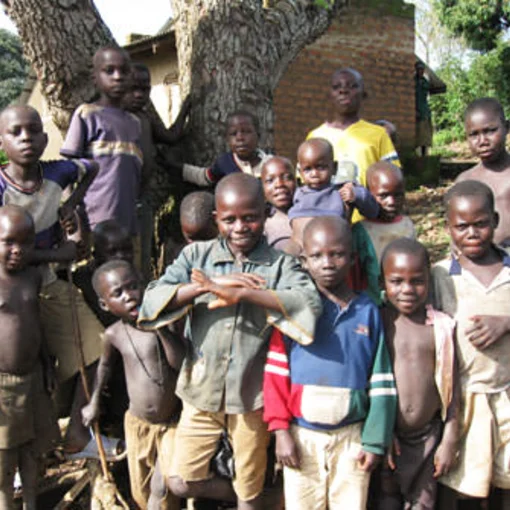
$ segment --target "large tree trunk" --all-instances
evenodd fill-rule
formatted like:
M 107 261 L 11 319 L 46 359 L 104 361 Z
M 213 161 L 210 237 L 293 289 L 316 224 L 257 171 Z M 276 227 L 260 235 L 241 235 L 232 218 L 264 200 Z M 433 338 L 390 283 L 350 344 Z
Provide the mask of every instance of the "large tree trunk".
M 73 110 L 81 103 L 91 98 L 94 93 L 91 71 L 92 56 L 99 47 L 114 43 L 111 32 L 104 23 L 91 0 L 0 0 L 5 10 L 16 26 L 23 44 L 24 53 L 37 75 L 56 125 L 65 133 Z
M 192 139 L 192 149 L 189 155 L 194 163 L 210 164 L 215 156 L 225 149 L 225 124 L 228 114 L 238 109 L 246 109 L 257 115 L 261 128 L 260 146 L 270 150 L 273 146 L 273 134 L 274 118 L 272 106 L 274 90 L 288 65 L 303 47 L 319 37 L 328 27 L 335 13 L 345 4 L 346 0 L 336 1 L 330 9 L 315 6 L 314 2 L 305 0 L 282 0 L 275 2 L 273 7 L 265 9 L 261 0 L 171 0 L 176 18 L 175 26 L 179 64 L 179 80 L 183 94 L 191 93 L 193 106 L 191 117 Z

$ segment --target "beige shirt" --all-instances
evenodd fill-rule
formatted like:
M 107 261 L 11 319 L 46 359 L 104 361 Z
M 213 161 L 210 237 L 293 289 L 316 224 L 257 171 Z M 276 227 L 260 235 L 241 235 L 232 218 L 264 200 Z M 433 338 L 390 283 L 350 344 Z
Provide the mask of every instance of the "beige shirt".
M 509 316 L 510 312 L 510 257 L 504 255 L 504 266 L 499 274 L 489 286 L 485 287 L 472 273 L 461 267 L 457 260 L 450 258 L 440 262 L 432 269 L 432 288 L 435 307 L 453 316 L 457 321 L 457 353 L 462 390 L 478 393 L 494 393 L 502 391 L 510 387 L 510 334 L 505 335 L 486 349 L 480 350 L 473 346 L 464 331 L 472 325 L 471 316 L 478 315 Z

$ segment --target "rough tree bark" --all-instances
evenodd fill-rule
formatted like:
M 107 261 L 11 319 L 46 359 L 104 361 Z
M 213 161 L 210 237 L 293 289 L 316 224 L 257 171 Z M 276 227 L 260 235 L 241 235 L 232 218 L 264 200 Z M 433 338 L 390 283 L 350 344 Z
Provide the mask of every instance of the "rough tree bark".
M 336 0 L 330 9 L 316 6 L 312 0 L 282 0 L 274 2 L 272 8 L 264 9 L 262 0 L 171 0 L 175 17 L 175 26 L 179 64 L 179 81 L 183 94 L 191 93 L 194 107 L 191 116 L 192 137 L 190 157 L 197 163 L 206 164 L 211 162 L 216 154 L 225 149 L 224 132 L 226 118 L 230 112 L 240 108 L 252 111 L 259 118 L 261 127 L 261 146 L 270 150 L 273 146 L 273 134 L 274 118 L 272 104 L 274 90 L 288 65 L 303 47 L 319 37 L 329 26 L 334 16 L 340 8 L 347 4 L 347 0 Z
M 64 133 L 67 128 L 71 114 L 78 105 L 92 97 L 94 90 L 91 79 L 91 59 L 98 47 L 114 43 L 113 35 L 103 21 L 91 0 L 0 0 L 3 7 L 16 26 L 22 41 L 25 56 L 32 66 L 42 86 L 42 91 L 46 98 L 55 123 Z

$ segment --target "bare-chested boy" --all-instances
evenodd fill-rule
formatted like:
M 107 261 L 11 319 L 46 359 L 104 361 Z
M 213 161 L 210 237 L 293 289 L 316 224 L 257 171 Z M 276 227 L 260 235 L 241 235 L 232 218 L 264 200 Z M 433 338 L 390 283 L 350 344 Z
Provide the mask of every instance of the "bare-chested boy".
M 383 284 L 386 292 L 387 303 L 382 309 L 386 337 L 393 364 L 399 401 L 393 449 L 388 458 L 388 466 L 383 466 L 379 510 L 399 510 L 403 508 L 418 510 L 434 510 L 437 490 L 437 478 L 448 472 L 454 462 L 457 447 L 458 427 L 458 391 L 455 377 L 454 322 L 449 316 L 426 305 L 430 276 L 430 265 L 427 251 L 419 242 L 407 238 L 401 238 L 391 242 L 384 251 L 382 259 Z
M 24 510 L 36 509 L 36 493 L 38 473 L 38 462 L 41 455 L 50 448 L 59 435 L 56 420 L 51 418 L 51 401 L 46 389 L 52 391 L 55 379 L 43 341 L 39 312 L 38 295 L 42 281 L 38 270 L 27 265 L 34 248 L 35 232 L 33 219 L 20 206 L 5 206 L 0 209 L 0 421 L 0 509 L 13 509 L 13 484 L 16 467 L 20 471 L 23 487 Z
M 90 403 L 82 411 L 83 421 L 86 426 L 99 417 L 101 392 L 109 377 L 116 360 L 120 356 L 123 361 L 129 398 L 129 409 L 125 416 L 125 429 L 132 496 L 141 508 L 158 509 L 163 508 L 179 510 L 179 500 L 165 489 L 163 475 L 168 473 L 167 464 L 172 458 L 174 434 L 180 408 L 180 401 L 175 395 L 175 385 L 184 354 L 184 350 L 180 343 L 158 331 L 145 332 L 135 327 L 142 296 L 142 290 L 137 272 L 130 263 L 120 260 L 113 260 L 101 266 L 94 274 L 93 283 L 102 307 L 120 319 L 105 331 L 102 356 L 98 367 L 96 381 Z
M 499 215 L 499 223 L 495 231 L 494 241 L 505 247 L 510 246 L 510 155 L 506 149 L 505 144 L 509 129 L 509 123 L 505 116 L 502 106 L 495 98 L 480 98 L 470 103 L 466 109 L 464 116 L 466 135 L 471 151 L 481 160 L 476 166 L 460 174 L 457 178 L 456 182 L 467 180 L 478 180 L 488 185 L 494 194 L 496 210 Z

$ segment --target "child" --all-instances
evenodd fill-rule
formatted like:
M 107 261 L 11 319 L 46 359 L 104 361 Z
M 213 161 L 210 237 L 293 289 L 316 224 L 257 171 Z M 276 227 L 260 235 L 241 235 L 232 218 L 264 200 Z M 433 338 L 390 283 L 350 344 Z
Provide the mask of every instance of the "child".
M 263 163 L 268 157 L 263 151 L 258 148 L 259 132 L 259 125 L 257 117 L 248 111 L 240 110 L 229 115 L 227 119 L 227 141 L 230 151 L 221 155 L 209 169 L 186 164 L 183 168 L 183 180 L 202 186 L 210 186 L 217 183 L 221 178 L 232 173 L 241 172 L 247 173 L 256 177 L 260 177 Z
M 287 213 L 292 204 L 293 198 L 296 188 L 296 183 L 295 170 L 291 162 L 286 158 L 278 156 L 267 159 L 262 168 L 261 179 L 266 200 L 270 204 L 271 208 L 265 224 L 265 233 L 269 245 L 279 249 L 284 249 L 292 235 L 292 231 Z
M 217 226 L 214 221 L 214 195 L 205 191 L 201 191 L 188 194 L 181 203 L 180 210 L 180 219 L 182 234 L 187 244 L 197 241 L 204 241 L 214 239 L 218 234 Z
M 0 337 L 0 472 L 0 509 L 14 509 L 13 496 L 13 485 L 16 468 L 19 469 L 23 486 L 23 509 L 35 510 L 40 456 L 51 449 L 58 436 L 57 423 L 51 412 L 51 400 L 48 393 L 53 390 L 54 372 L 43 342 L 37 297 L 41 287 L 41 277 L 36 268 L 27 265 L 33 252 L 35 235 L 34 223 L 29 214 L 20 207 L 9 205 L 0 208 L 0 292 L 1 296 L 0 319 L 2 325 Z
M 387 303 L 382 310 L 387 342 L 392 360 L 399 399 L 393 451 L 389 456 L 389 466 L 394 472 L 383 466 L 379 510 L 395 510 L 410 508 L 434 510 L 436 501 L 437 479 L 451 469 L 455 459 L 458 435 L 458 390 L 455 371 L 454 322 L 450 317 L 427 306 L 430 272 L 430 265 L 427 250 L 415 240 L 403 238 L 393 241 L 387 246 L 382 257 L 382 270 Z
M 364 87 L 364 81 L 362 75 L 353 68 L 343 68 L 333 72 L 330 95 L 333 106 L 333 122 L 326 122 L 308 134 L 306 139 L 315 138 L 323 138 L 329 141 L 333 147 L 335 159 L 337 166 L 334 183 L 353 181 L 366 187 L 366 171 L 371 164 L 380 161 L 387 161 L 400 166 L 397 153 L 385 129 L 374 124 L 361 119 L 359 115 L 363 99 L 367 97 Z M 361 219 L 361 215 L 356 210 L 351 221 L 356 222 Z
M 261 494 L 266 466 L 267 429 L 262 420 L 262 377 L 270 330 L 267 325 L 273 325 L 304 344 L 311 341 L 316 317 L 320 311 L 320 303 L 313 284 L 294 259 L 268 246 L 263 234 L 265 215 L 265 202 L 260 181 L 245 173 L 235 173 L 219 181 L 215 194 L 216 206 L 215 217 L 220 237 L 212 241 L 192 243 L 185 248 L 159 281 L 150 284 L 145 294 L 140 313 L 139 323 L 143 327 L 155 327 L 174 322 L 187 314 L 188 350 L 178 381 L 176 394 L 183 400 L 183 411 L 178 427 L 172 476 L 169 481 L 171 490 L 182 497 L 205 496 L 216 499 L 227 499 L 231 493 L 229 485 L 209 477 L 209 463 L 216 450 L 218 440 L 225 428 L 233 447 L 236 473 L 234 484 L 239 510 L 262 509 Z
M 175 235 L 176 239 L 170 238 L 164 246 L 161 255 L 160 264 L 162 273 L 165 266 L 172 263 L 186 245 L 196 241 L 202 241 L 214 239 L 219 234 L 213 217 L 214 205 L 214 195 L 206 191 L 199 191 L 187 194 L 182 201 L 179 210 L 179 221 L 181 229 L 182 239 Z
M 99 305 L 96 294 L 92 286 L 92 277 L 95 270 L 103 264 L 111 260 L 124 260 L 130 263 L 134 263 L 134 252 L 132 240 L 127 231 L 118 223 L 114 220 L 107 220 L 97 224 L 93 231 L 93 257 L 89 260 L 87 264 L 79 266 L 73 273 L 73 281 L 81 291 L 86 302 L 91 309 L 105 327 L 109 326 L 117 320 L 113 315 L 105 311 Z
M 100 397 L 118 357 L 122 358 L 129 398 L 129 408 L 125 416 L 125 428 L 131 491 L 133 498 L 141 508 L 165 508 L 178 510 L 180 506 L 178 498 L 166 491 L 163 476 L 168 473 L 168 465 L 174 449 L 173 443 L 180 404 L 174 393 L 177 378 L 184 352 L 179 342 L 158 331 L 144 332 L 135 326 L 142 295 L 142 290 L 137 272 L 131 264 L 122 260 L 112 260 L 98 268 L 94 274 L 93 282 L 101 307 L 120 319 L 106 330 L 103 341 L 103 351 L 98 368 L 96 380 L 90 402 L 82 411 L 84 425 L 88 426 L 99 417 Z M 158 465 L 162 474 L 154 474 Z
M 352 229 L 354 262 L 351 271 L 351 278 L 352 288 L 356 291 L 365 290 L 376 303 L 380 305 L 380 263 L 383 250 L 391 241 L 403 237 L 412 239 L 416 237 L 413 223 L 407 215 L 402 215 L 405 197 L 404 179 L 400 168 L 388 162 L 379 162 L 371 165 L 367 171 L 367 182 L 369 190 L 379 205 L 379 214 L 377 219 L 366 219 L 355 224 Z
M 378 215 L 379 207 L 374 198 L 365 187 L 349 182 L 341 184 L 340 190 L 331 182 L 334 172 L 333 148 L 327 140 L 321 139 L 309 139 L 301 144 L 298 150 L 298 161 L 300 174 L 304 183 L 302 187 L 298 188 L 294 196 L 293 205 L 289 210 L 288 215 L 291 222 L 293 234 L 292 241 L 301 247 L 303 230 L 311 218 L 319 216 L 338 216 L 344 218 L 350 216 L 352 206 L 358 208 L 363 215 L 374 218 Z
M 495 242 L 505 247 L 510 246 L 510 155 L 506 149 L 505 144 L 509 128 L 502 106 L 495 98 L 481 98 L 474 101 L 467 107 L 464 116 L 466 134 L 470 148 L 474 155 L 480 158 L 478 165 L 460 174 L 457 178 L 456 182 L 467 180 L 477 180 L 489 185 L 495 197 L 496 209 L 499 215 L 499 223 L 496 229 L 494 238 Z
M 160 143 L 172 146 L 183 136 L 184 124 L 190 108 L 190 101 L 186 98 L 176 120 L 170 129 L 166 129 L 158 115 L 151 116 L 147 113 L 146 108 L 150 98 L 151 86 L 151 78 L 149 69 L 145 64 L 133 63 L 131 71 L 130 82 L 127 93 L 124 98 L 124 107 L 139 119 L 141 128 L 140 146 L 143 154 L 143 161 L 139 209 L 141 256 L 141 268 L 145 279 L 149 279 L 152 271 L 151 261 L 154 217 L 153 210 L 160 202 L 151 195 L 158 193 L 157 186 L 151 182 L 152 175 L 156 170 L 156 144 Z M 165 196 L 163 200 L 169 198 Z
M 0 115 L 0 143 L 9 160 L 8 164 L 0 169 L 0 205 L 13 204 L 21 206 L 32 215 L 36 230 L 35 247 L 29 263 L 36 265 L 42 276 L 42 285 L 40 306 L 42 325 L 50 354 L 58 359 L 57 375 L 60 386 L 59 393 L 64 396 L 68 389 L 70 394 L 74 394 L 70 421 L 63 447 L 67 453 L 81 451 L 90 440 L 89 432 L 81 424 L 79 410 L 86 401 L 78 375 L 79 356 L 75 347 L 69 285 L 57 278 L 51 264 L 57 262 L 69 264 L 74 260 L 76 253 L 75 243 L 63 239 L 59 217 L 66 228 L 74 214 L 75 208 L 81 201 L 97 172 L 97 164 L 89 160 L 59 161 L 44 162 L 39 160 L 47 144 L 47 136 L 43 130 L 41 118 L 33 108 L 25 106 L 13 106 L 5 109 Z M 92 312 L 85 304 L 82 295 L 72 287 L 74 293 L 81 331 L 86 365 L 91 367 L 101 354 L 100 335 L 103 329 Z M 75 190 L 64 204 L 60 205 L 64 188 L 76 184 Z
M 93 62 L 94 82 L 101 96 L 96 103 L 80 105 L 73 115 L 61 152 L 63 156 L 71 158 L 89 157 L 97 161 L 100 169 L 97 177 L 85 196 L 85 207 L 89 225 L 92 230 L 100 221 L 115 219 L 133 236 L 138 234 L 136 208 L 136 203 L 140 195 L 141 183 L 142 153 L 140 147 L 141 128 L 139 120 L 132 114 L 126 111 L 122 107 L 131 71 L 129 56 L 122 48 L 108 46 L 99 49 L 94 56 Z
M 370 473 L 391 442 L 396 408 L 396 393 L 390 360 L 383 336 L 383 325 L 376 306 L 366 295 L 354 295 L 346 281 L 350 265 L 351 243 L 349 223 L 338 217 L 320 217 L 312 220 L 305 228 L 303 262 L 319 289 L 324 309 L 316 326 L 314 342 L 310 345 L 298 345 L 276 329 L 272 334 L 264 379 L 264 418 L 276 435 L 276 455 L 284 467 L 285 507 L 292 510 L 333 509 L 365 510 Z
M 457 350 L 461 395 L 459 458 L 456 467 L 440 479 L 441 483 L 469 498 L 486 498 L 492 486 L 503 489 L 503 508 L 510 508 L 510 433 L 508 425 L 510 374 L 510 323 L 508 309 L 510 298 L 510 259 L 506 252 L 493 244 L 494 234 L 498 224 L 498 216 L 494 208 L 494 195 L 488 186 L 478 181 L 467 180 L 454 185 L 445 196 L 448 229 L 451 237 L 454 251 L 451 256 L 437 264 L 432 271 L 434 306 L 457 319 Z M 442 508 L 454 508 L 454 502 L 448 501 Z M 476 502 L 470 501 L 469 508 L 477 507 Z

